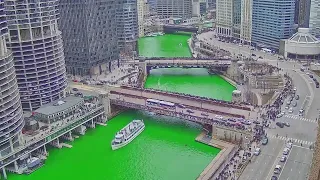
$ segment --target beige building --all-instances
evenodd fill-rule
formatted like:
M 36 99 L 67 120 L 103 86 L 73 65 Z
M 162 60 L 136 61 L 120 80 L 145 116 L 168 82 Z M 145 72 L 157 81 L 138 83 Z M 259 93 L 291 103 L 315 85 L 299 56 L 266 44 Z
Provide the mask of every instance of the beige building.
M 216 29 L 218 34 L 221 35 L 228 36 L 232 36 L 233 24 L 233 0 L 216 0 L 216 8 L 217 6 L 216 13 Z
M 241 0 L 241 22 L 240 35 L 240 39 L 241 43 L 251 43 L 252 25 L 252 6 L 253 0 Z
M 137 0 L 137 5 L 138 21 L 138 33 L 139 37 L 143 37 L 144 35 L 144 23 L 145 7 L 145 0 Z

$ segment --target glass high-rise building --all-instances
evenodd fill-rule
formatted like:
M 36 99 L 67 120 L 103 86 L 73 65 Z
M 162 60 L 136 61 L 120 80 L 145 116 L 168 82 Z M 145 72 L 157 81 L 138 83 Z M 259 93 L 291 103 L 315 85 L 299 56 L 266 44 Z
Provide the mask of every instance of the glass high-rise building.
M 12 52 L 7 48 L 6 43 L 6 37 L 8 34 L 8 30 L 7 23 L 5 15 L 4 6 L 4 0 L 0 0 L 0 145 L 0 157 L 4 156 L 13 151 L 14 148 L 18 146 L 21 142 L 21 131 L 24 125 L 23 115 L 21 105 L 17 82 L 16 77 L 13 60 Z
M 58 30 L 57 21 L 59 17 L 58 8 L 58 0 L 5 0 L 5 9 L 8 23 L 9 35 L 9 40 L 7 43 L 8 48 L 13 52 L 14 61 L 19 89 L 23 109 L 32 111 L 38 108 L 42 105 L 58 99 L 64 96 L 64 92 L 67 85 L 66 77 L 65 62 L 63 50 L 63 44 L 60 31 Z
M 310 16 L 309 23 L 310 33 L 318 38 L 320 38 L 320 0 L 311 0 L 310 3 Z
M 169 17 L 176 18 L 180 18 L 187 19 L 192 17 L 192 0 L 157 0 L 156 9 L 157 15 L 158 15 L 163 18 L 171 18 Z
M 252 43 L 257 46 L 270 48 L 275 50 L 279 49 L 279 44 L 281 39 L 286 39 L 290 37 L 294 32 L 294 27 L 295 5 L 295 0 L 253 0 L 252 17 Z
M 116 17 L 117 7 L 117 1 L 113 0 L 60 0 L 59 3 L 60 18 L 58 22 L 59 24 L 59 29 L 61 29 L 64 43 L 67 72 L 74 75 L 98 75 L 109 70 L 109 62 L 120 59 L 119 58 L 118 38 Z

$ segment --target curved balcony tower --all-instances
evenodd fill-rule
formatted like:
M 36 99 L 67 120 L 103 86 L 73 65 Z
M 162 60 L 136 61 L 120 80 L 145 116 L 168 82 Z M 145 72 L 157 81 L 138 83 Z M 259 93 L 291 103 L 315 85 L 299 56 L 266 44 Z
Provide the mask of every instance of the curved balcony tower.
M 66 77 L 65 64 L 61 34 L 57 27 L 57 20 L 59 17 L 58 8 L 58 0 L 5 0 L 5 11 L 7 18 L 9 33 L 9 40 L 7 44 L 8 48 L 12 50 L 17 77 L 18 85 L 20 93 L 23 110 L 32 111 L 38 108 L 42 105 L 58 99 L 64 97 L 64 92 L 67 85 Z
M 5 15 L 4 6 L 4 1 L 0 0 L 0 157 L 2 157 L 13 151 L 13 149 L 19 145 L 21 141 L 21 131 L 24 125 L 23 115 L 21 105 L 17 82 L 16 77 L 13 60 L 12 52 L 7 48 L 6 43 L 6 38 L 8 34 L 8 30 L 7 23 Z

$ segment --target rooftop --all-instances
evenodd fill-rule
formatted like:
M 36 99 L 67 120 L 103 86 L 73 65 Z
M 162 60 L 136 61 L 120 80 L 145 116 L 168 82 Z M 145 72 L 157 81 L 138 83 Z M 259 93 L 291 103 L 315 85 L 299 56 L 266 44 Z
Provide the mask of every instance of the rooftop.
M 307 28 L 299 28 L 297 33 L 296 33 L 290 38 L 289 39 L 290 42 L 299 43 L 320 43 L 318 39 L 314 36 L 309 33 L 309 29 Z
M 83 102 L 83 98 L 79 97 L 72 96 L 68 96 L 68 97 L 61 99 L 58 100 L 47 104 L 42 106 L 34 112 L 47 115 L 56 114 L 54 113 L 60 112 L 81 102 L 82 100 Z

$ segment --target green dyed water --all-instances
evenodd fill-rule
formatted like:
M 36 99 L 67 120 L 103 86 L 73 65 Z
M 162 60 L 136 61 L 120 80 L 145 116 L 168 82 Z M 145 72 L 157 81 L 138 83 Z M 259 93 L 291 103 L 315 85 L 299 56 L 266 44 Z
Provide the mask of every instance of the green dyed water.
M 90 180 L 151 180 L 155 179 L 159 180 L 180 179 L 195 179 L 217 154 L 221 150 L 194 141 L 195 137 L 200 133 L 200 129 L 196 124 L 171 118 L 151 116 L 147 114 L 135 111 L 128 111 L 119 115 L 111 120 L 106 127 L 98 126 L 95 130 L 90 130 L 83 136 L 71 143 L 74 147 L 70 149 L 50 149 L 50 154 L 46 162 L 45 166 L 30 175 L 8 175 L 10 180 Z M 110 143 L 116 132 L 134 119 L 144 119 L 146 127 L 145 131 L 132 142 L 125 147 L 115 151 L 111 150 Z
M 236 89 L 235 87 L 230 84 L 221 77 L 217 75 L 209 75 L 206 69 L 202 68 L 191 68 L 187 69 L 177 68 L 168 68 L 166 69 L 156 69 L 152 70 L 146 81 L 145 88 L 150 88 L 157 89 L 174 92 L 178 92 L 200 96 L 205 97 L 213 98 L 228 101 L 232 101 L 232 91 Z
M 190 34 L 184 33 L 180 33 L 178 34 L 166 34 L 162 36 L 152 37 L 144 37 L 139 39 L 138 44 L 139 52 L 139 56 L 150 57 L 192 57 L 187 41 L 191 36 Z

